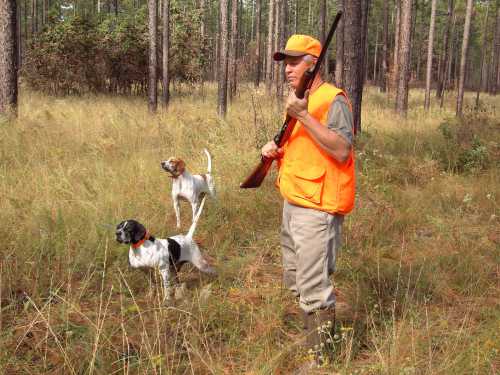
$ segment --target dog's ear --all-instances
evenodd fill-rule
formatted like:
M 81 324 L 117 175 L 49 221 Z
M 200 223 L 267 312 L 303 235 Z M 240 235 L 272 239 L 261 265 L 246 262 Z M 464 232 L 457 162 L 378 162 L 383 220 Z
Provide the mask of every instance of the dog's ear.
M 176 166 L 176 170 L 177 174 L 182 175 L 184 173 L 186 164 L 185 163 L 182 159 L 178 159 L 177 165 Z
M 134 220 L 134 224 L 132 232 L 132 242 L 135 243 L 136 243 L 143 239 L 146 233 L 146 231 L 145 227 L 141 224 L 135 221 Z
M 123 227 L 127 221 L 128 220 L 123 220 L 125 221 L 121 221 L 116 227 L 116 230 L 118 230 L 122 228 L 123 228 Z

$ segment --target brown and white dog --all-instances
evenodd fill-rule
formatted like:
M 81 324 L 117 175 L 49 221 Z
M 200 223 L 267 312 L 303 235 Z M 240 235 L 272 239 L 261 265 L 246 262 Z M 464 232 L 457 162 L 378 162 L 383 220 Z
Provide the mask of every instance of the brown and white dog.
M 165 302 L 169 302 L 173 293 L 173 289 L 174 283 L 178 282 L 177 277 L 177 272 L 184 263 L 189 262 L 198 268 L 202 272 L 215 275 L 215 271 L 209 264 L 202 255 L 200 250 L 193 238 L 194 232 L 204 204 L 205 197 L 201 203 L 190 228 L 186 235 L 178 235 L 164 239 L 158 239 L 149 234 L 143 225 L 134 219 L 125 220 L 118 224 L 116 228 L 116 239 L 119 243 L 130 244 L 128 259 L 131 267 L 145 269 L 158 268 L 163 280 Z
M 169 173 L 173 180 L 172 189 L 172 197 L 176 218 L 177 228 L 180 228 L 180 212 L 179 199 L 185 199 L 190 203 L 192 208 L 192 214 L 193 220 L 203 198 L 207 193 L 214 199 L 216 194 L 214 181 L 211 172 L 211 156 L 207 149 L 203 149 L 208 159 L 207 173 L 203 174 L 192 174 L 186 170 L 186 164 L 182 159 L 174 157 L 168 159 L 161 162 L 162 169 Z

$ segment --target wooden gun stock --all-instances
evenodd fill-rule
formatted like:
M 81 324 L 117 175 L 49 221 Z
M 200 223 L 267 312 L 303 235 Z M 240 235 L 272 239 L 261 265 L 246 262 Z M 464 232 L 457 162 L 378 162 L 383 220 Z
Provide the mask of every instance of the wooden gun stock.
M 342 15 L 342 11 L 339 11 L 336 16 L 325 41 L 325 43 L 317 60 L 313 70 L 307 70 L 302 77 L 294 94 L 300 99 L 304 98 L 305 93 L 311 86 L 317 74 L 319 73 L 321 65 L 326 56 L 326 52 L 331 41 L 334 33 Z M 245 180 L 240 184 L 240 188 L 255 188 L 259 187 L 266 176 L 272 164 L 273 159 L 262 157 L 259 164 Z M 279 133 L 274 137 L 274 141 L 279 148 L 283 147 L 290 137 L 297 120 L 287 114 L 286 118 Z

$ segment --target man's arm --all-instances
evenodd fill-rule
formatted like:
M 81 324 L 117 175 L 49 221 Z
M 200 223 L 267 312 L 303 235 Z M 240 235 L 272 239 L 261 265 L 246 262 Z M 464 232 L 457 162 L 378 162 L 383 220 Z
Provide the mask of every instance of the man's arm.
M 303 124 L 306 130 L 316 143 L 338 162 L 344 163 L 348 160 L 350 153 L 352 141 L 352 116 L 345 116 L 351 112 L 342 107 L 348 105 L 344 100 L 335 99 L 330 108 L 328 116 L 328 126 L 323 125 L 307 111 L 308 94 L 302 99 L 298 99 L 293 92 L 291 92 L 287 104 L 287 111 L 290 116 L 294 117 Z M 349 122 L 351 123 L 350 133 L 347 131 Z

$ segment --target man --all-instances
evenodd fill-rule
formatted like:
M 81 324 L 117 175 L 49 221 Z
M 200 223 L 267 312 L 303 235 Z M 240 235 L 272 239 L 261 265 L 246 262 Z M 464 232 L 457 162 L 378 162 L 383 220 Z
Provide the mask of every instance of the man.
M 293 133 L 283 148 L 279 149 L 273 140 L 266 144 L 261 152 L 264 157 L 278 159 L 279 171 L 277 183 L 284 200 L 281 240 L 285 285 L 299 300 L 299 305 L 304 314 L 307 343 L 316 354 L 316 360 L 321 361 L 321 349 L 333 333 L 335 314 L 335 293 L 329 277 L 334 272 L 336 251 L 340 246 L 343 218 L 353 209 L 355 189 L 354 183 L 353 132 L 353 123 L 350 105 L 345 92 L 326 82 L 318 75 L 303 99 L 298 99 L 294 92 L 306 70 L 313 69 L 321 50 L 320 42 L 307 35 L 292 35 L 287 42 L 285 49 L 274 54 L 274 61 L 284 61 L 286 75 L 291 91 L 286 104 L 286 112 L 297 120 Z

